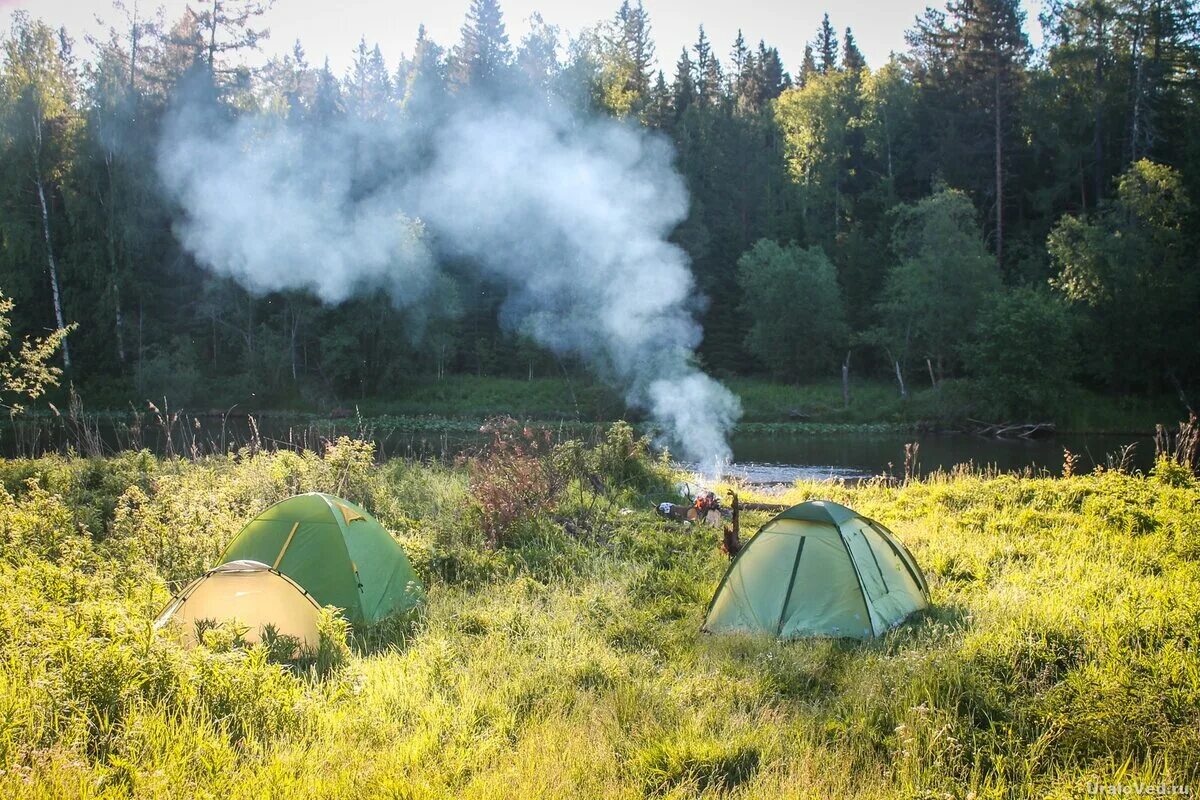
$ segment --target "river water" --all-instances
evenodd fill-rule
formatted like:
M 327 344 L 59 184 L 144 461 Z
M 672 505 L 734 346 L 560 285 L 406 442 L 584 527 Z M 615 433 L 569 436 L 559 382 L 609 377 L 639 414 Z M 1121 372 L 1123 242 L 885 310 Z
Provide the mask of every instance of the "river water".
M 787 483 L 797 480 L 859 479 L 881 475 L 903 476 L 905 467 L 905 444 L 918 443 L 915 471 L 919 474 L 951 469 L 961 464 L 1004 472 L 1026 470 L 1062 475 L 1065 448 L 1077 457 L 1075 472 L 1079 474 L 1121 459 L 1123 450 L 1132 444 L 1132 449 L 1125 455 L 1127 468 L 1146 470 L 1153 464 L 1154 438 L 1132 434 L 1064 434 L 1038 439 L 995 439 L 963 434 L 862 434 L 846 433 L 826 435 L 738 435 L 731 441 L 735 459 L 728 472 L 754 484 Z
M 725 472 L 754 484 L 790 483 L 795 480 L 860 479 L 883 475 L 902 476 L 905 471 L 905 444 L 918 443 L 914 473 L 924 474 L 965 464 L 1001 472 L 1030 470 L 1061 475 L 1065 448 L 1077 457 L 1075 472 L 1084 472 L 1120 459 L 1126 447 L 1126 468 L 1146 470 L 1153 464 L 1154 446 L 1150 435 L 1066 434 L 1037 439 L 995 439 L 962 434 L 873 433 L 787 433 L 738 435 L 731 440 L 734 461 Z M 152 415 L 127 418 L 99 415 L 85 425 L 62 417 L 25 419 L 0 428 L 0 455 L 8 457 L 74 450 L 85 455 L 141 448 L 185 456 L 219 453 L 251 444 L 269 449 L 315 448 L 341 434 L 374 440 L 379 458 L 452 458 L 483 443 L 476 424 L 438 422 L 431 420 L 332 420 L 274 413 L 259 418 L 183 415 L 166 425 Z M 593 436 L 577 428 L 560 430 L 560 435 Z M 712 466 L 697 471 L 712 474 Z

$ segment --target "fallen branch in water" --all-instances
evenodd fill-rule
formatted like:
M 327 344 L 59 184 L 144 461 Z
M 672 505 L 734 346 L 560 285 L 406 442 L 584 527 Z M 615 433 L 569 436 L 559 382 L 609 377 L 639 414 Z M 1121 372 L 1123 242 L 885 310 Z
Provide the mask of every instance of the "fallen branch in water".
M 971 432 L 976 435 L 997 438 L 1033 438 L 1053 434 L 1057 428 L 1053 422 L 1031 423 L 988 423 L 973 419 L 967 419 L 970 423 L 976 426 Z
M 783 504 L 746 501 L 740 501 L 740 509 L 748 511 L 761 511 L 780 512 L 790 507 L 789 505 Z

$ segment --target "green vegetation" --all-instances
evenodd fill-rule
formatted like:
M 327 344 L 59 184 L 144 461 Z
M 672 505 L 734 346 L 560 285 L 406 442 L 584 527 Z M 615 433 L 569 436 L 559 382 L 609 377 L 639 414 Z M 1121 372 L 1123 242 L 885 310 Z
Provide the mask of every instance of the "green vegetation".
M 771 372 L 782 379 L 794 379 L 819 372 L 849 347 L 849 338 L 845 312 L 834 266 L 820 248 L 781 247 L 771 240 L 761 240 L 738 261 L 738 281 L 743 293 L 742 313 L 753 320 L 746 338 L 746 348 Z
M 1075 798 L 1088 782 L 1198 784 L 1200 693 L 1200 484 L 1187 468 L 1163 460 L 1150 476 L 1106 472 L 1054 480 L 960 473 L 905 484 L 798 484 L 785 499 L 831 497 L 887 524 L 911 547 L 930 578 L 934 610 L 875 642 L 864 644 L 703 636 L 696 629 L 725 565 L 712 530 L 668 524 L 649 513 L 649 503 L 664 496 L 666 475 L 622 426 L 590 448 L 565 443 L 544 452 L 509 448 L 491 465 L 374 464 L 370 446 L 342 439 L 324 455 L 250 452 L 191 463 L 129 452 L 108 460 L 49 458 L 0 462 L 0 788 L 10 797 L 141 796 L 286 797 L 860 797 Z M 226 539 L 266 504 L 306 489 L 328 491 L 359 501 L 399 537 L 430 592 L 419 617 L 349 634 L 327 620 L 322 664 L 279 663 L 269 651 L 210 634 L 208 647 L 185 653 L 148 626 L 173 587 L 212 563 Z M 501 533 L 489 545 L 476 499 L 512 485 L 537 485 L 537 500 L 491 521 Z
M 899 375 L 901 364 L 924 360 L 933 380 L 941 380 L 952 365 L 963 363 L 961 349 L 974 338 L 971 331 L 979 314 L 1001 287 L 996 260 L 987 252 L 971 201 L 963 192 L 945 189 L 913 205 L 897 207 L 892 246 L 900 261 L 889 271 L 880 304 L 884 324 L 865 335 L 880 342 Z
M 529 379 L 452 375 L 439 380 L 414 380 L 407 384 L 402 396 L 388 399 L 369 399 L 352 405 L 366 415 L 467 417 L 481 420 L 486 417 L 507 414 L 539 419 L 575 419 L 583 421 L 610 421 L 624 416 L 624 404 L 618 394 L 589 378 L 540 377 Z
M 10 316 L 15 303 L 9 298 L 0 293 L 0 407 L 15 415 L 23 411 L 21 402 L 38 398 L 57 384 L 62 371 L 49 363 L 64 340 L 70 330 L 60 329 L 44 337 L 25 337 L 18 347 L 14 347 Z

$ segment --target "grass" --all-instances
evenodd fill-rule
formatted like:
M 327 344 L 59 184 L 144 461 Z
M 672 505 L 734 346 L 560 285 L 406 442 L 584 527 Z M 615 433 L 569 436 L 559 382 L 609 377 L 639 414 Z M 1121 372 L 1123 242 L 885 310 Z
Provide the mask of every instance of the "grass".
M 712 530 L 677 527 L 645 511 L 663 489 L 654 480 L 608 481 L 601 494 L 575 486 L 557 513 L 531 516 L 501 548 L 489 549 L 473 520 L 467 473 L 460 467 L 392 461 L 376 466 L 369 446 L 344 439 L 324 454 L 258 453 L 188 462 L 128 452 L 107 460 L 53 457 L 0 464 L 0 792 L 15 798 L 80 797 L 716 798 L 1067 798 L 1083 796 L 1087 784 L 1200 783 L 1200 483 L 1183 469 L 1161 466 L 1150 477 L 1109 472 L 1059 479 L 956 473 L 902 485 L 796 484 L 787 501 L 820 496 L 844 502 L 892 527 L 923 564 L 933 590 L 933 611 L 872 643 L 701 636 L 702 612 L 725 567 Z M 427 609 L 412 627 L 356 633 L 349 652 L 330 669 L 274 662 L 263 649 L 226 646 L 185 652 L 148 628 L 172 587 L 203 570 L 238 527 L 266 504 L 295 492 L 320 489 L 359 500 L 398 536 L 429 589 Z

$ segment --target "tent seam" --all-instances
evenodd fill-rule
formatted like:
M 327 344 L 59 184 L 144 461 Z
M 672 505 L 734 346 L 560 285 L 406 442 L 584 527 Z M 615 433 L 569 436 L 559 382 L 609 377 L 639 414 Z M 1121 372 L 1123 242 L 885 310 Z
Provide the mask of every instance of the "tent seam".
M 834 524 L 839 539 L 842 543 L 855 575 L 859 586 L 868 623 L 873 637 L 879 635 L 876 631 L 871 612 L 871 605 L 868 597 L 856 562 L 845 539 L 844 534 L 840 525 Z

